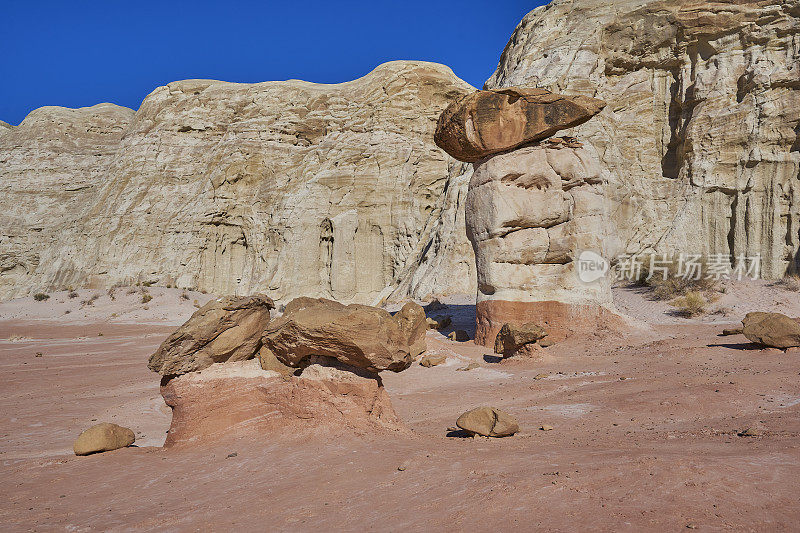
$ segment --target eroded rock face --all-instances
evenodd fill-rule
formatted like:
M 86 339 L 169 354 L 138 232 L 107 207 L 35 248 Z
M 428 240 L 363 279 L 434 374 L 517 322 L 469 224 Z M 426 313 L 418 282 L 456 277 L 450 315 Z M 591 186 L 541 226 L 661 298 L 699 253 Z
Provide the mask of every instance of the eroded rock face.
M 800 257 L 800 114 L 800 50 L 797 45 L 800 28 L 800 2 L 764 0 L 707 2 L 690 0 L 556 0 L 529 13 L 515 30 L 486 88 L 531 86 L 600 98 L 609 105 L 594 119 L 569 132 L 596 149 L 603 169 L 609 171 L 613 219 L 628 253 L 651 251 L 760 256 L 765 277 L 781 278 L 788 268 L 797 268 Z
M 215 363 L 230 361 L 241 361 L 254 358 L 261 347 L 261 337 L 270 320 L 270 310 L 275 308 L 271 298 L 261 295 L 246 297 L 228 297 L 212 300 L 193 314 L 191 318 L 167 338 L 149 359 L 148 366 L 151 370 L 165 376 L 174 376 L 203 369 Z
M 780 313 L 752 312 L 747 314 L 743 322 L 742 333 L 752 342 L 771 347 L 782 349 L 800 346 L 800 322 Z
M 0 127 L 0 298 L 8 298 L 57 287 L 64 288 L 73 280 L 63 270 L 69 264 L 83 259 L 59 252 L 75 225 L 84 225 L 81 215 L 96 199 L 109 178 L 107 171 L 134 116 L 133 110 L 111 104 L 100 104 L 92 107 L 73 109 L 45 107 L 32 111 L 20 125 L 12 128 Z
M 502 89 L 477 91 L 448 106 L 439 119 L 434 137 L 436 144 L 460 161 L 475 162 L 487 156 L 512 149 L 528 143 L 550 137 L 558 131 L 580 125 L 601 111 L 606 104 L 602 101 L 584 96 L 570 96 L 552 93 L 543 89 L 520 87 L 507 87 Z
M 81 456 L 108 451 L 114 450 L 132 445 L 135 441 L 135 433 L 130 429 L 112 423 L 104 422 L 95 425 L 82 432 L 75 442 L 73 448 L 75 455 Z
M 387 370 L 398 372 L 407 369 L 413 361 L 411 346 L 418 346 L 416 339 L 409 336 L 406 317 L 402 315 L 394 317 L 383 309 L 359 304 L 345 305 L 331 300 L 302 297 L 290 302 L 286 307 L 283 315 L 270 323 L 261 339 L 264 347 L 273 353 L 281 363 L 291 367 L 302 367 L 308 364 L 311 356 L 321 356 L 333 358 L 346 365 L 376 372 Z
M 302 295 L 323 296 L 346 302 L 373 303 L 381 298 L 471 292 L 474 286 L 474 264 L 464 232 L 463 207 L 471 168 L 454 160 L 434 144 L 433 135 L 439 114 L 450 102 L 474 90 L 443 65 L 419 62 L 392 62 L 380 66 L 363 78 L 334 86 L 295 81 L 238 84 L 207 80 L 184 80 L 153 90 L 137 112 L 108 104 L 85 109 L 42 108 L 31 113 L 21 125 L 0 132 L 0 298 L 71 286 L 107 287 L 118 282 L 150 281 L 223 294 L 264 293 L 281 302 Z
M 226 439 L 249 438 L 295 438 L 307 432 L 330 434 L 353 433 L 361 435 L 377 431 L 410 432 L 396 415 L 386 392 L 376 379 L 359 375 L 353 372 L 316 364 L 307 367 L 300 376 L 282 376 L 276 372 L 262 370 L 256 360 L 214 365 L 202 371 L 177 377 L 161 388 L 162 394 L 173 415 L 165 446 L 200 445 Z
M 537 322 L 558 338 L 573 327 L 594 327 L 594 323 L 583 324 L 573 319 L 580 315 L 588 316 L 605 313 L 603 308 L 611 304 L 610 278 L 606 276 L 588 283 L 581 280 L 576 270 L 577 255 L 584 251 L 591 251 L 603 257 L 613 257 L 616 247 L 615 230 L 608 214 L 609 205 L 605 196 L 605 176 L 592 152 L 587 148 L 570 147 L 563 143 L 548 142 L 492 156 L 476 164 L 469 188 L 466 207 L 467 233 L 475 252 L 478 278 L 476 343 L 491 346 L 501 326 L 507 322 L 518 324 Z

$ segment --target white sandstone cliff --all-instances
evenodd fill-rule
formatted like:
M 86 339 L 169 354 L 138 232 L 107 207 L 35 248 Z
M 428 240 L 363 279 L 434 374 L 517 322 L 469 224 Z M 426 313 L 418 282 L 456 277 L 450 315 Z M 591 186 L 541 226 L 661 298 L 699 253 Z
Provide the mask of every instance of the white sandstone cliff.
M 433 132 L 440 112 L 453 100 L 473 89 L 442 65 L 419 62 L 390 62 L 359 79 L 333 86 L 297 81 L 239 84 L 205 80 L 180 81 L 155 89 L 136 112 L 107 104 L 82 109 L 40 108 L 0 136 L 0 298 L 71 286 L 107 287 L 117 283 L 147 281 L 228 294 L 264 292 L 280 301 L 303 295 L 369 303 L 388 296 L 464 293 L 474 291 L 474 259 L 464 231 L 463 208 L 471 167 L 455 161 L 433 144 Z
M 761 255 L 764 277 L 778 277 L 800 265 L 800 4 L 798 0 L 729 1 L 703 2 L 684 0 L 557 0 L 528 14 L 515 30 L 487 87 L 534 86 L 568 94 L 583 94 L 605 100 L 609 105 L 595 118 L 570 133 L 594 146 L 612 178 L 608 191 L 614 205 L 613 217 L 628 252 L 671 251 L 739 256 Z

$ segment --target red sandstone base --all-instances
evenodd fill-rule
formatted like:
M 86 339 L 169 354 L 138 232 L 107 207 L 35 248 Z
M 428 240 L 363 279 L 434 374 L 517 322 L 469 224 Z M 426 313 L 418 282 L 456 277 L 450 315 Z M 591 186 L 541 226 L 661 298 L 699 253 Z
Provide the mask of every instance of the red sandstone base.
M 574 334 L 595 333 L 601 331 L 623 331 L 627 328 L 623 318 L 611 311 L 599 305 L 585 305 L 567 304 L 555 301 L 531 302 L 519 302 L 499 300 L 490 300 L 477 303 L 476 309 L 476 324 L 475 343 L 493 348 L 497 334 L 505 323 L 519 325 L 532 322 L 545 328 L 548 333 L 548 340 L 558 342 Z
M 364 434 L 383 430 L 408 432 L 407 428 L 396 415 L 386 391 L 376 380 L 354 377 L 350 380 L 324 379 L 237 377 L 198 380 L 179 376 L 160 388 L 165 401 L 172 409 L 173 418 L 164 447 L 192 444 L 203 444 L 231 437 L 273 438 L 294 437 L 309 431 L 330 434 L 341 432 Z

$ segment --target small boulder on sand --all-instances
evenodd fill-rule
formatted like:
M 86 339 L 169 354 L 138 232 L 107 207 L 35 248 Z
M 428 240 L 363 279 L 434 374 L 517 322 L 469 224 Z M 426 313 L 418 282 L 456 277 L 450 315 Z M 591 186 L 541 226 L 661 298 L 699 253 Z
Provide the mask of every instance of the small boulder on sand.
M 426 320 L 429 329 L 441 330 L 446 328 L 452 324 L 452 318 L 448 315 L 443 316 L 429 317 Z
M 413 302 L 407 302 L 394 317 L 398 322 L 402 331 L 404 332 L 408 340 L 410 352 L 414 359 L 426 351 L 426 333 L 427 329 L 426 316 L 424 309 L 419 305 Z
M 114 450 L 132 445 L 135 441 L 135 435 L 133 431 L 127 428 L 112 423 L 104 422 L 95 425 L 82 432 L 74 443 L 73 448 L 75 455 L 82 456 L 108 451 Z
M 743 329 L 741 328 L 727 328 L 722 330 L 721 336 L 728 336 L 739 335 L 743 333 Z
M 463 330 L 455 330 L 448 334 L 448 338 L 453 341 L 460 342 L 465 342 L 470 340 L 469 334 Z
M 800 346 L 800 323 L 789 317 L 779 313 L 751 312 L 746 315 L 743 321 L 742 333 L 752 342 L 766 346 L 783 349 Z
M 488 437 L 503 437 L 512 435 L 519 431 L 519 426 L 517 421 L 514 417 L 503 411 L 492 407 L 480 407 L 463 413 L 457 420 L 456 425 L 461 429 L 473 434 L 476 434 Z
M 494 349 L 495 353 L 504 355 L 502 357 L 510 357 L 520 350 L 525 345 L 537 342 L 547 336 L 545 329 L 533 323 L 526 323 L 518 326 L 507 323 L 502 326 L 496 337 Z
M 427 355 L 422 357 L 419 363 L 421 367 L 422 366 L 428 368 L 442 364 L 446 362 L 446 356 L 440 355 Z

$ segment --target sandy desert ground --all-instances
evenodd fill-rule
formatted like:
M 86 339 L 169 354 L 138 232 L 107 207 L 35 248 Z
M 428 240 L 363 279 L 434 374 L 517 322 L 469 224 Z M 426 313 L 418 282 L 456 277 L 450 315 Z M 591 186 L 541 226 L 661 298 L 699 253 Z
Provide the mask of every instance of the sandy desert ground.
M 171 417 L 159 394 L 159 377 L 147 369 L 146 360 L 160 342 L 212 296 L 151 287 L 152 300 L 143 305 L 140 293 L 117 289 L 114 301 L 103 292 L 90 304 L 84 304 L 95 292 L 82 289 L 76 298 L 58 292 L 42 303 L 29 298 L 0 303 L 0 433 L 0 521 L 6 531 L 162 530 L 299 530 L 388 531 L 534 529 L 560 531 L 593 530 L 703 530 L 788 531 L 800 529 L 800 353 L 756 349 L 742 337 L 717 337 L 725 324 L 736 324 L 748 310 L 773 310 L 800 317 L 800 296 L 765 281 L 731 285 L 714 307 L 722 311 L 694 321 L 672 316 L 666 303 L 649 301 L 638 289 L 616 289 L 617 307 L 638 321 L 626 336 L 599 331 L 591 337 L 570 339 L 546 349 L 542 360 L 499 360 L 484 347 L 450 341 L 438 332 L 428 332 L 429 352 L 449 355 L 446 365 L 382 374 L 395 408 L 414 433 L 355 435 L 324 428 L 317 433 L 290 438 L 230 439 L 200 447 L 161 449 Z M 522 433 L 506 439 L 472 439 L 448 430 L 461 412 L 479 405 L 494 405 L 518 417 Z M 136 431 L 138 446 L 86 457 L 74 457 L 70 446 L 82 429 L 103 420 L 122 424 Z M 447 299 L 457 327 L 471 332 L 473 308 L 466 297 Z M 746 428 L 757 429 L 758 437 L 737 436 Z M 471 361 L 481 367 L 460 372 Z

